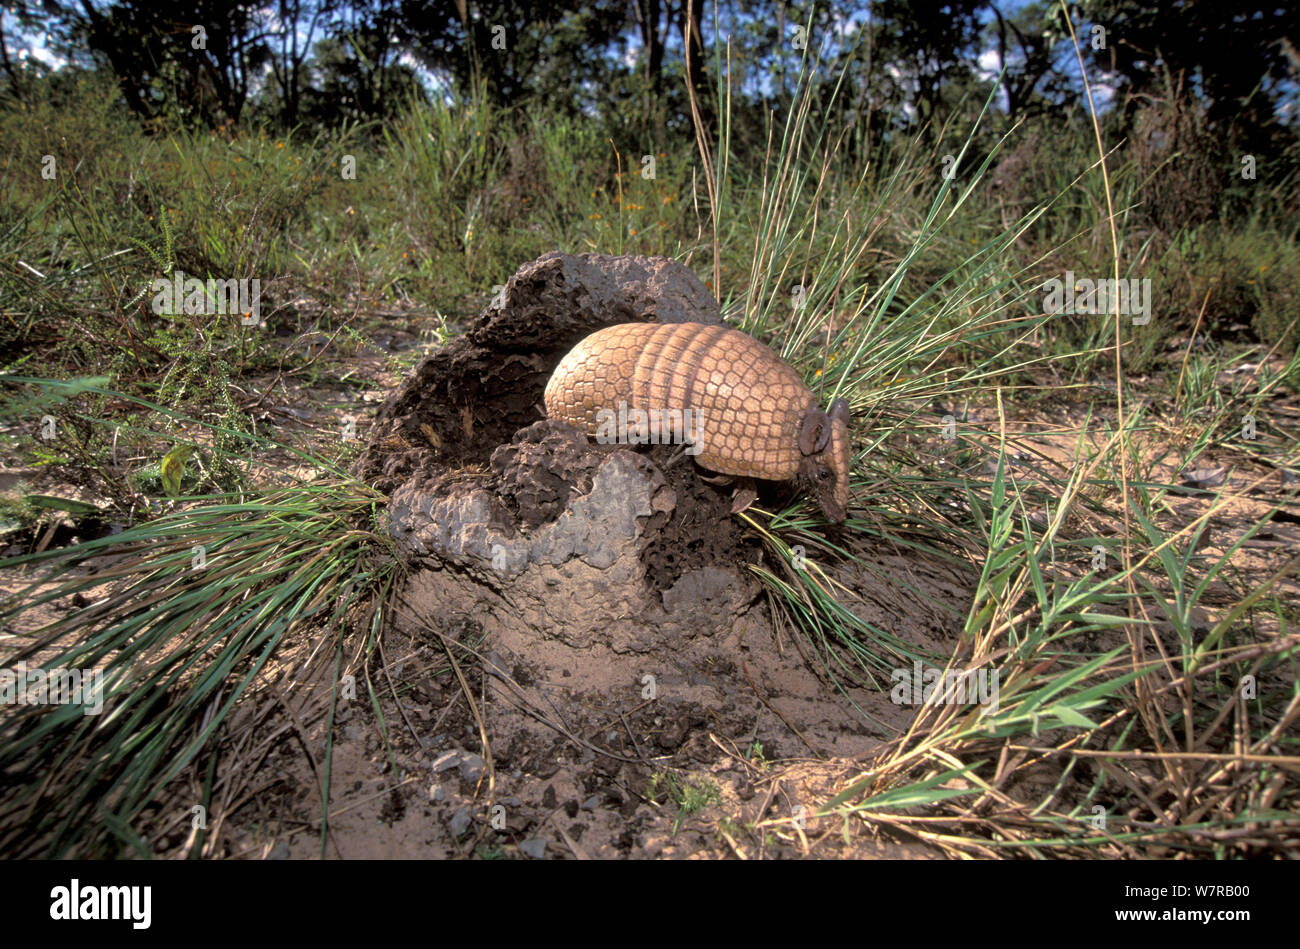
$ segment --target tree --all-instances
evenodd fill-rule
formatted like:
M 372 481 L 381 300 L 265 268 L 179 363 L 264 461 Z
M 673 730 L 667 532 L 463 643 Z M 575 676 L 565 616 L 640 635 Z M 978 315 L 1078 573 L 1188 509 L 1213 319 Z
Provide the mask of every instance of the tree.
M 282 123 L 291 127 L 298 121 L 306 73 L 305 66 L 309 55 L 313 50 L 318 30 L 325 30 L 336 24 L 336 15 L 341 4 L 338 0 L 319 0 L 313 4 L 305 0 L 278 0 L 278 18 L 283 27 L 270 60 L 273 75 L 280 91 Z M 306 32 L 300 38 L 300 28 Z
M 1209 130 L 1221 136 L 1228 136 L 1247 147 L 1272 141 L 1285 121 L 1280 107 L 1287 98 L 1294 100 L 1300 73 L 1300 59 L 1295 52 L 1300 43 L 1300 6 L 1283 2 L 1216 4 L 1177 0 L 1138 3 L 1131 0 L 1091 0 L 1080 5 L 1083 17 L 1106 30 L 1102 49 L 1089 49 L 1097 67 L 1122 77 L 1129 114 L 1140 107 L 1143 96 L 1161 95 L 1168 86 L 1184 83 L 1203 109 Z M 1292 110 L 1291 121 L 1299 119 Z
M 261 5 L 241 0 L 200 0 L 181 20 L 170 3 L 159 0 L 119 0 L 100 10 L 91 0 L 80 0 L 79 8 L 66 8 L 72 35 L 113 69 L 128 105 L 140 116 L 152 119 L 170 107 L 213 126 L 239 118 L 248 97 L 250 80 L 269 61 L 268 31 L 261 21 Z

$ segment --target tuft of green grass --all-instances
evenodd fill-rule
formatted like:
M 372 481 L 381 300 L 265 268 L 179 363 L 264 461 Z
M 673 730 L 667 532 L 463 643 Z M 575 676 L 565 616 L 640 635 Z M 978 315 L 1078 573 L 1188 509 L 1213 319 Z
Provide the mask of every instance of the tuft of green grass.
M 194 764 L 207 782 L 194 805 L 209 806 L 218 742 L 229 738 L 224 729 L 238 701 L 255 691 L 287 646 L 311 641 L 313 657 L 335 661 L 335 690 L 344 671 L 344 643 L 354 644 L 347 670 L 364 662 L 386 617 L 387 595 L 402 569 L 378 520 L 385 498 L 346 476 L 333 462 L 253 434 L 229 432 L 246 450 L 277 451 L 323 473 L 317 481 L 278 488 L 174 497 L 164 509 L 154 499 L 147 516 L 120 532 L 0 561 L 0 568 L 30 579 L 0 605 L 0 621 L 16 633 L 6 664 L 100 676 L 99 713 L 85 715 L 81 704 L 19 705 L 0 718 L 0 769 L 7 792 L 0 810 L 0 841 L 12 855 L 99 857 L 126 853 L 147 856 L 166 829 L 151 812 L 160 792 Z M 106 389 L 96 380 L 57 381 L 6 377 L 3 383 L 22 386 L 14 407 L 21 412 L 35 406 L 81 425 L 81 432 L 125 428 L 103 406 L 131 404 L 156 424 L 188 426 L 198 439 L 210 442 L 214 423 L 186 418 L 162 406 Z M 202 851 L 202 832 L 190 840 L 192 856 Z M 322 802 L 328 801 L 328 759 L 322 778 Z M 136 433 L 156 435 L 146 422 Z M 329 816 L 322 810 L 322 841 Z
M 716 782 L 709 779 L 695 779 L 685 778 L 672 771 L 657 771 L 651 778 L 647 786 L 646 797 L 657 804 L 661 796 L 677 809 L 671 833 L 676 834 L 684 820 L 707 807 L 721 802 L 721 792 Z
M 1052 849 L 1132 855 L 1140 845 L 1206 852 L 1243 822 L 1255 831 L 1242 846 L 1261 846 L 1260 820 L 1276 820 L 1280 795 L 1223 747 L 1225 721 L 1242 721 L 1232 689 L 1216 691 L 1217 709 L 1197 727 L 1196 751 L 1181 759 L 1170 748 L 1189 747 L 1183 723 L 1158 709 L 1214 671 L 1237 667 L 1244 644 L 1227 635 L 1296 572 L 1289 564 L 1245 594 L 1206 635 L 1193 630 L 1191 611 L 1262 522 L 1246 530 L 1211 565 L 1194 556 L 1200 532 L 1179 531 L 1178 548 L 1157 526 L 1154 499 L 1170 489 L 1153 472 L 1173 452 L 1178 472 L 1275 393 L 1287 374 L 1269 374 L 1255 390 L 1225 395 L 1216 382 L 1221 362 L 1185 362 L 1173 396 L 1181 415 L 1173 424 L 1135 401 L 1131 378 L 1154 365 L 1171 328 L 1169 297 L 1156 294 L 1157 327 L 1131 325 L 1108 314 L 1048 317 L 1041 305 L 1043 276 L 1066 272 L 1132 278 L 1169 264 L 1169 246 L 1200 247 L 1208 232 L 1128 244 L 1113 237 L 1144 192 L 1128 157 L 1064 149 L 1077 160 L 1033 164 L 1045 200 L 993 207 L 986 195 L 995 158 L 1014 130 L 967 162 L 983 112 L 962 140 L 899 153 L 890 168 L 852 175 L 840 152 L 845 133 L 828 122 L 838 88 L 809 54 L 794 100 L 769 135 L 760 180 L 732 160 L 724 91 L 715 139 L 697 127 L 701 160 L 711 176 L 697 200 L 709 208 L 716 280 L 738 284 L 725 309 L 746 330 L 773 342 L 826 401 L 843 395 L 854 410 L 853 510 L 838 533 L 825 534 L 806 499 L 779 511 L 746 513 L 777 569 L 755 565 L 776 614 L 802 633 L 835 685 L 886 688 L 880 681 L 924 661 L 949 675 L 995 677 L 995 701 L 931 701 L 822 808 L 851 826 L 874 822 L 957 854 L 991 856 L 1008 847 L 1033 857 Z M 853 615 L 850 592 L 833 579 L 837 564 L 869 563 L 882 546 L 969 562 L 974 596 L 953 656 L 929 656 Z M 1002 400 L 1034 395 L 1063 359 L 1071 383 L 1114 372 L 1115 405 L 1090 404 L 1069 462 L 1051 461 L 1030 436 L 1011 433 Z M 1156 754 L 1196 805 L 1160 810 L 1135 785 L 1127 761 Z M 1273 738 L 1294 719 L 1296 703 L 1272 690 L 1244 741 L 1284 768 Z M 1054 791 L 1036 803 L 1008 797 L 1007 784 L 1033 768 L 1057 775 Z M 1281 671 L 1298 646 L 1293 634 L 1249 646 L 1261 667 Z M 1274 465 L 1295 463 L 1294 437 L 1259 444 Z M 1083 800 L 1065 800 L 1071 773 L 1088 773 L 1091 785 Z M 1109 830 L 1094 833 L 1094 807 L 1109 814 Z M 1181 647 L 1174 656 L 1162 652 L 1168 626 Z M 971 405 L 995 414 L 991 422 L 967 419 Z M 1235 776 L 1228 790 L 1209 790 L 1226 773 Z M 1200 522 L 1221 512 L 1229 499 L 1220 497 Z M 1293 834 L 1300 824 L 1288 818 L 1276 831 Z M 941 174 L 945 157 L 958 173 Z
M 88 715 L 77 705 L 21 706 L 0 721 L 0 766 L 8 789 L 0 813 L 0 841 L 8 853 L 31 857 L 98 857 L 129 852 L 148 857 L 153 843 L 137 830 L 142 813 L 164 787 L 190 765 L 201 762 L 238 701 L 253 689 L 280 649 L 310 636 L 325 656 L 333 657 L 350 625 L 375 630 L 382 621 L 383 591 L 391 587 L 398 565 L 373 522 L 381 499 L 357 483 L 336 482 L 295 487 L 242 498 L 213 498 L 107 537 L 64 549 L 8 559 L 0 568 L 34 571 L 38 579 L 0 609 L 0 622 L 15 622 L 23 613 L 74 598 L 91 602 L 19 637 L 22 643 L 7 660 L 45 669 L 78 669 L 103 675 L 102 714 Z M 72 567 L 110 557 L 112 565 L 90 572 Z M 196 804 L 208 804 L 212 789 L 209 784 Z

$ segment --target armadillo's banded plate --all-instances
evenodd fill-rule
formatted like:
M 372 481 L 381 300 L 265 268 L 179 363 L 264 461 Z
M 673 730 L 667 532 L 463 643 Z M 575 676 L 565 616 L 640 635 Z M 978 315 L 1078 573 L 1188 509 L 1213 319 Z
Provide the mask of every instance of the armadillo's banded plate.
M 632 411 L 694 410 L 699 453 L 695 457 L 702 466 L 721 473 L 779 480 L 794 478 L 800 464 L 798 436 L 803 414 L 816 401 L 797 373 L 768 348 L 743 333 L 728 327 L 695 323 L 670 324 L 632 323 L 609 326 L 585 338 L 559 364 L 545 388 L 547 416 L 568 421 L 597 435 L 602 408 L 617 413 L 622 402 Z

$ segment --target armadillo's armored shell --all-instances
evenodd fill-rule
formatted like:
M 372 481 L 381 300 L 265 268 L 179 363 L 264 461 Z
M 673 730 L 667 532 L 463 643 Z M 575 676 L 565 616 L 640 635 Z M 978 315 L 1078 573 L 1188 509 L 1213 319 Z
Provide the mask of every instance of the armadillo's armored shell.
M 584 427 L 590 436 L 598 434 L 600 409 L 617 412 L 621 401 L 630 409 L 696 411 L 697 462 L 707 469 L 726 474 L 787 481 L 798 473 L 802 456 L 799 446 L 801 423 L 809 408 L 816 408 L 816 399 L 795 371 L 764 345 L 743 333 L 724 326 L 689 323 L 676 324 L 630 323 L 607 327 L 583 339 L 558 365 L 547 385 L 544 398 L 548 416 Z

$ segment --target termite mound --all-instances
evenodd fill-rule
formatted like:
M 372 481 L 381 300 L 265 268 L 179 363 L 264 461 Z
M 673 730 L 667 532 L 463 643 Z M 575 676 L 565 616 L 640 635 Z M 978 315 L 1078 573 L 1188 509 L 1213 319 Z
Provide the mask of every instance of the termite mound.
M 661 750 L 678 747 L 704 726 L 760 736 L 768 749 L 806 755 L 813 735 L 823 749 L 852 753 L 871 741 L 861 719 L 809 670 L 788 637 L 778 636 L 753 567 L 765 558 L 760 542 L 730 511 L 732 487 L 704 480 L 702 470 L 673 446 L 598 445 L 568 423 L 545 419 L 541 396 L 552 370 L 577 342 L 600 327 L 621 322 L 721 322 L 717 303 L 689 269 L 668 259 L 549 254 L 521 268 L 461 335 L 426 356 L 380 410 L 356 471 L 389 495 L 388 524 L 397 548 L 412 569 L 400 597 L 398 633 L 418 639 L 430 626 L 450 637 L 474 636 L 489 686 L 488 715 L 500 735 L 527 735 L 520 749 L 556 739 L 559 718 L 567 734 L 615 715 Z

